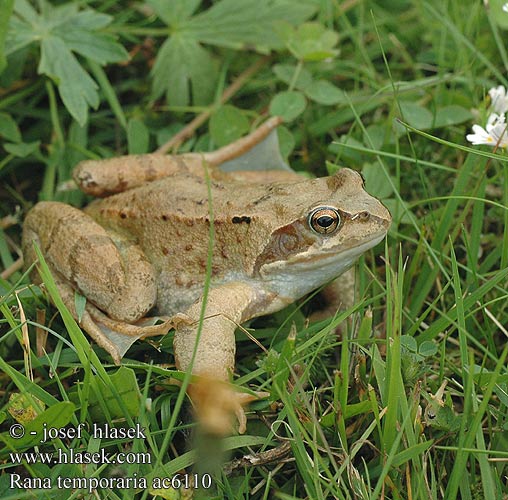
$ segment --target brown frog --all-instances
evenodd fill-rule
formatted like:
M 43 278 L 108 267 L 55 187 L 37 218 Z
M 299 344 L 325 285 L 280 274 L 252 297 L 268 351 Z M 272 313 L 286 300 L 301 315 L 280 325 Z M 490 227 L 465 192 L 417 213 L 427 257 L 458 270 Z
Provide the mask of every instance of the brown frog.
M 101 197 L 82 210 L 57 202 L 39 202 L 26 216 L 23 237 L 24 254 L 28 265 L 35 260 L 34 241 L 38 244 L 54 276 L 65 304 L 75 316 L 74 295 L 76 290 L 88 300 L 79 324 L 118 362 L 136 338 L 164 333 L 175 327 L 174 349 L 177 367 L 202 377 L 207 384 L 191 383 L 190 395 L 211 431 L 223 432 L 230 413 L 236 413 L 240 432 L 244 432 L 246 421 L 242 405 L 253 397 L 233 390 L 228 383 L 234 369 L 236 326 L 252 318 L 277 311 L 346 271 L 360 255 L 384 239 L 391 221 L 390 214 L 382 204 L 366 192 L 361 175 L 345 167 L 330 177 L 307 179 L 291 171 L 220 171 L 219 165 L 248 151 L 263 139 L 281 122 L 273 118 L 247 137 L 211 153 L 197 153 L 168 156 L 153 154 L 83 162 L 75 169 L 74 178 L 83 191 Z M 170 318 L 161 325 L 146 326 L 144 319 L 151 310 Z M 205 309 L 203 292 L 207 273 L 207 263 L 210 241 L 213 245 L 209 287 Z M 218 416 L 203 415 L 210 411 L 219 412 Z

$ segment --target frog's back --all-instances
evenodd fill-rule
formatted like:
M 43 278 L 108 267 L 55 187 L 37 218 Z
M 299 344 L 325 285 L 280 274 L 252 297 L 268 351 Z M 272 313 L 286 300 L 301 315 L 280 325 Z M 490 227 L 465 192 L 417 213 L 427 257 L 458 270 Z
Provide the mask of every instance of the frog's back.
M 93 202 L 84 210 L 107 229 L 118 232 L 140 246 L 155 269 L 158 277 L 158 310 L 164 314 L 172 314 L 183 310 L 200 296 L 206 276 L 209 243 L 211 238 L 210 223 L 209 195 L 206 181 L 200 177 L 187 175 L 167 178 Z M 232 280 L 251 279 L 255 257 L 261 252 L 270 229 L 268 217 L 261 216 L 255 209 L 269 197 L 270 185 L 251 184 L 247 185 L 234 182 L 210 181 L 214 225 L 213 238 L 212 282 L 221 283 Z

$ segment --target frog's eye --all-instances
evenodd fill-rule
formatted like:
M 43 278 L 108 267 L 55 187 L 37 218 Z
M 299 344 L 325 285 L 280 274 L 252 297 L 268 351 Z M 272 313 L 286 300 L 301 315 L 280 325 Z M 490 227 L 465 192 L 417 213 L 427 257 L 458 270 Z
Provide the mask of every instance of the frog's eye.
M 338 210 L 334 208 L 325 206 L 315 208 L 311 211 L 308 217 L 308 222 L 311 229 L 317 233 L 330 235 L 336 231 L 340 224 L 340 215 Z

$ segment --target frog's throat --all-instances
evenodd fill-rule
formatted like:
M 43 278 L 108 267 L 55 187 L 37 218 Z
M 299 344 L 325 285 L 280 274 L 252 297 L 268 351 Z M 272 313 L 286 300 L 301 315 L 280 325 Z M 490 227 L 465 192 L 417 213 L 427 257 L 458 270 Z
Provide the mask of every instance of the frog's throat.
M 262 266 L 259 273 L 266 289 L 271 291 L 282 300 L 288 303 L 298 299 L 341 275 L 350 268 L 361 254 L 378 244 L 385 236 L 387 232 L 384 231 L 371 239 L 356 246 L 337 253 L 331 252 L 323 252 L 308 259 L 297 256 L 287 261 L 276 261 Z

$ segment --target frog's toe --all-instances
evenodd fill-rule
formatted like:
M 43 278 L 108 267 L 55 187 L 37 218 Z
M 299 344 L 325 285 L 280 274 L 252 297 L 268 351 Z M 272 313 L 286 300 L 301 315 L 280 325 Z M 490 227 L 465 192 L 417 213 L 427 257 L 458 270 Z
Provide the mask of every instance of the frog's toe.
M 243 406 L 262 397 L 266 397 L 270 394 L 263 392 L 259 392 L 252 394 L 242 393 L 235 391 L 232 385 L 224 381 L 201 376 L 197 381 L 191 384 L 188 391 L 194 406 L 196 416 L 198 421 L 205 431 L 213 435 L 226 436 L 232 433 L 233 429 L 233 417 L 236 417 L 238 424 L 238 432 L 241 434 L 245 433 L 246 429 L 247 420 Z
M 113 320 L 91 305 L 87 305 L 87 312 L 90 312 L 91 321 L 86 324 L 82 324 L 86 331 L 103 347 L 110 353 L 116 364 L 119 364 L 121 359 L 136 340 L 152 336 L 165 335 L 173 326 L 171 320 L 167 319 L 159 324 L 150 324 L 155 318 L 143 318 L 135 324 Z M 94 334 L 93 330 L 100 331 L 100 335 Z
M 109 319 L 101 313 L 99 318 L 96 312 L 90 314 L 87 306 L 81 319 L 80 324 L 93 339 L 112 356 L 114 363 L 118 365 L 125 354 L 135 341 L 139 339 L 151 336 L 166 334 L 171 327 L 170 322 L 166 321 L 160 324 L 143 326 L 143 325 L 125 323 Z
M 258 399 L 266 398 L 270 395 L 268 392 L 256 391 L 255 394 L 241 393 L 234 393 L 236 401 L 235 414 L 239 425 L 238 428 L 238 432 L 241 434 L 245 433 L 247 420 L 245 415 L 244 406 Z

